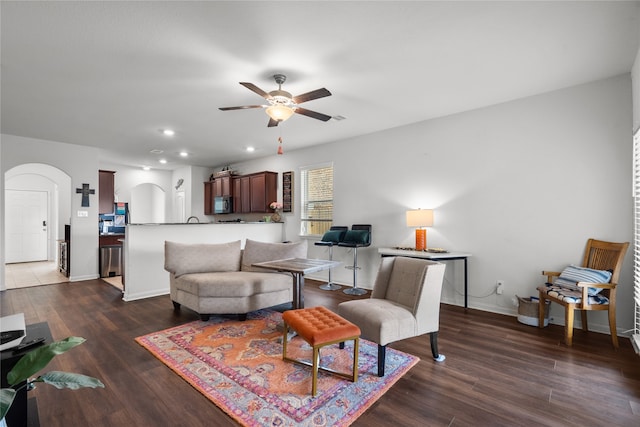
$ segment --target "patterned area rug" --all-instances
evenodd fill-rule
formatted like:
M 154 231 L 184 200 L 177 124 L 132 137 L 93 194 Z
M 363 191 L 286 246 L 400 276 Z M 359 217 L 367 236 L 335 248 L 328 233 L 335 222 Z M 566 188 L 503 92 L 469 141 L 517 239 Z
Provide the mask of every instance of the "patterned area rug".
M 388 348 L 386 354 L 386 375 L 382 378 L 377 377 L 377 344 L 361 339 L 359 353 L 359 380 L 355 383 L 333 375 L 319 372 L 317 397 L 311 398 L 311 368 L 282 360 L 282 333 L 277 329 L 281 322 L 281 313 L 267 310 L 251 313 L 244 322 L 213 316 L 206 322 L 198 321 L 136 338 L 139 343 L 243 426 L 348 426 L 381 396 L 418 361 L 417 357 Z M 353 342 L 347 342 L 342 351 L 337 344 L 321 349 L 321 365 L 347 374 L 352 370 Z M 311 360 L 312 349 L 300 338 L 296 337 L 289 341 L 288 356 Z

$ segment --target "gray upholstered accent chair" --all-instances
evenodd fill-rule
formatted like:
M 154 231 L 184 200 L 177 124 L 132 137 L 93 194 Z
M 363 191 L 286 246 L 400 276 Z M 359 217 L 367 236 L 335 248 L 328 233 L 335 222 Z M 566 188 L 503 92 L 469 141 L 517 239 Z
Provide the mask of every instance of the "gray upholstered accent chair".
M 386 348 L 387 344 L 404 339 L 429 333 L 433 359 L 439 362 L 445 359 L 444 355 L 438 353 L 437 338 L 439 327 L 440 300 L 445 268 L 445 264 L 426 260 L 401 257 L 382 257 L 371 298 L 344 302 L 338 305 L 338 314 L 361 328 L 362 338 L 378 343 L 378 376 L 384 376 Z

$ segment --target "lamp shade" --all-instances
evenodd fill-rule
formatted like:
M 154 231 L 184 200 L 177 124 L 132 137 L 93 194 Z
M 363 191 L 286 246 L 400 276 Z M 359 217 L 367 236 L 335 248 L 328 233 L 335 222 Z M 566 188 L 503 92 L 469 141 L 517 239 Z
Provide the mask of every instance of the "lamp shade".
M 270 106 L 266 108 L 266 112 L 273 120 L 280 121 L 284 121 L 291 117 L 294 113 L 294 109 L 290 107 L 283 105 L 279 104 L 275 104 Z
M 406 223 L 408 227 L 428 227 L 433 226 L 433 210 L 429 209 L 419 209 L 417 210 L 408 210 L 406 213 Z

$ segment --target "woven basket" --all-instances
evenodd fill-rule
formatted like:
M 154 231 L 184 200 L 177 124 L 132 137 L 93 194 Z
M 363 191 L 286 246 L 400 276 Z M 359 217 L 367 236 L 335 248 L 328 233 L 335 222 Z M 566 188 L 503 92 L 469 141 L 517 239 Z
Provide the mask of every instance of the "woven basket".
M 531 297 L 525 298 L 520 297 L 516 295 L 519 303 L 518 306 L 518 321 L 521 323 L 537 327 L 539 323 L 538 319 L 539 307 L 539 300 L 532 300 Z M 545 312 L 544 327 L 548 326 L 549 316 L 549 307 L 551 303 L 547 302 L 545 308 Z

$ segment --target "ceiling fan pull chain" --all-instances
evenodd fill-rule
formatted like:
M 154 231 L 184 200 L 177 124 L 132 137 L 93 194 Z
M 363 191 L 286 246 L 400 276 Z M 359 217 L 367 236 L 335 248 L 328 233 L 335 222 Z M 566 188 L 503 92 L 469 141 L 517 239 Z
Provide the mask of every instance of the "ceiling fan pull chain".
M 278 137 L 279 144 L 278 146 L 277 153 L 278 155 L 282 155 L 283 153 L 282 140 L 282 136 Z

